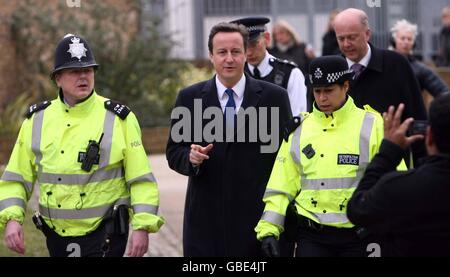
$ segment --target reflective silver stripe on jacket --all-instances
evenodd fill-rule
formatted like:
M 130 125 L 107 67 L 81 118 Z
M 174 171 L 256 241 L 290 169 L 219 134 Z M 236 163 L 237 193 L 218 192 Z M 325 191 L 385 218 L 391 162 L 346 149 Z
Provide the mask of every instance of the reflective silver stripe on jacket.
M 127 183 L 127 185 L 130 185 L 137 182 L 155 182 L 156 184 L 156 179 L 152 172 L 147 174 L 143 175 L 130 180 Z
M 43 119 L 44 115 L 44 110 L 43 110 L 36 112 L 34 116 L 32 130 L 32 150 L 35 155 L 36 158 L 35 163 L 38 167 L 38 170 L 41 170 L 41 167 L 40 163 L 42 159 L 42 154 L 40 148 L 42 132 Z
M 117 168 L 111 169 L 110 170 L 100 169 L 90 174 L 67 174 L 45 173 L 38 173 L 38 179 L 40 183 L 71 185 L 82 185 L 90 183 L 111 180 L 124 177 L 124 169 L 121 167 Z
M 285 216 L 282 215 L 272 211 L 265 211 L 260 219 L 277 225 L 284 226 Z
M 125 198 L 120 198 L 114 203 L 107 204 L 100 206 L 89 208 L 83 208 L 78 210 L 74 208 L 75 209 L 64 209 L 50 208 L 44 207 L 41 203 L 39 206 L 39 210 L 42 215 L 48 218 L 55 219 L 87 219 L 106 216 L 108 212 L 116 205 L 126 205 L 130 206 L 130 198 L 129 197 Z
M 342 189 L 346 189 L 353 188 L 357 186 L 360 179 L 361 178 L 355 177 L 348 177 L 321 179 L 307 179 L 302 176 L 301 185 L 302 183 L 302 189 L 305 190 L 319 190 Z
M 356 188 L 363 175 L 363 174 L 369 163 L 370 153 L 370 140 L 372 133 L 375 116 L 368 112 L 366 112 L 360 132 L 359 149 L 359 165 L 357 171 L 356 177 L 327 178 L 319 179 L 307 179 L 303 173 L 301 178 L 302 190 L 324 190 L 345 189 Z
M 345 213 L 312 213 L 321 224 L 341 223 L 345 223 L 349 222 L 349 221 Z
M 152 214 L 157 215 L 158 210 L 159 206 L 150 205 L 146 204 L 137 204 L 132 206 L 134 213 L 148 213 Z
M 360 167 L 364 166 L 364 170 L 367 165 L 368 165 L 370 157 L 370 140 L 373 128 L 375 117 L 374 115 L 366 111 L 365 115 L 360 133 L 360 144 L 359 142 L 360 150 Z
M 32 191 L 33 184 L 31 182 L 27 182 L 23 177 L 22 175 L 8 171 L 5 171 L 2 176 L 1 179 L 3 181 L 9 181 L 18 182 L 22 183 L 27 192 L 28 195 L 30 195 Z
M 106 111 L 104 122 L 103 135 L 104 133 L 102 140 L 100 144 L 100 161 L 99 168 L 103 168 L 107 166 L 109 163 L 112 145 L 112 139 L 113 135 L 114 123 L 116 115 L 110 111 Z
M 292 138 L 291 147 L 290 152 L 293 159 L 297 164 L 300 164 L 301 159 L 300 146 L 300 138 L 302 127 L 303 119 L 304 118 L 300 116 L 300 119 L 302 123 L 300 125 L 296 130 Z
M 9 198 L 0 201 L 0 211 L 1 211 L 12 206 L 19 206 L 23 208 L 24 209 L 26 209 L 26 204 L 24 200 L 20 198 Z
M 281 191 L 270 189 L 266 189 L 265 193 L 263 197 L 263 199 L 270 196 L 277 195 L 285 195 L 289 200 L 290 203 L 294 198 L 294 197 L 287 193 Z

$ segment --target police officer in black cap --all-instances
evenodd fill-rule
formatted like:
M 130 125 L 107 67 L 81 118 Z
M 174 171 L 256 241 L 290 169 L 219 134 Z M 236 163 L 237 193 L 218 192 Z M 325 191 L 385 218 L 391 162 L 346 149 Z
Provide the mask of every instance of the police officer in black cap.
M 383 135 L 383 121 L 380 115 L 369 108 L 363 109 L 358 108 L 347 94 L 352 73 L 348 68 L 346 60 L 339 56 L 324 56 L 315 59 L 310 63 L 308 81 L 313 90 L 315 101 L 312 114 L 305 113 L 293 119 L 286 129 L 285 140 L 281 146 L 271 174 L 263 201 L 266 203 L 264 213 L 256 228 L 257 238 L 262 240 L 262 250 L 268 256 L 276 256 L 280 254 L 278 238 L 283 232 L 296 234 L 297 246 L 296 257 L 323 257 L 367 256 L 366 250 L 369 243 L 362 238 L 362 232 L 349 221 L 346 215 L 347 203 L 358 184 L 369 162 L 379 149 Z M 288 219 L 288 203 L 294 204 L 293 213 L 297 220 Z M 297 224 L 288 226 L 287 221 Z M 283 215 L 280 211 L 286 211 Z
M 306 95 L 306 88 L 304 84 L 304 76 L 295 63 L 289 61 L 276 58 L 268 53 L 267 48 L 270 43 L 270 35 L 265 25 L 271 20 L 265 17 L 249 17 L 231 21 L 231 23 L 242 24 L 249 30 L 249 45 L 247 51 L 247 64 L 244 70 L 254 78 L 270 82 L 280 86 L 287 90 L 293 115 L 295 116 L 307 110 Z
M 129 241 L 127 256 L 143 256 L 148 250 L 149 232 L 156 232 L 165 221 L 157 215 L 159 198 L 156 182 L 149 165 L 147 155 L 142 145 L 140 128 L 136 117 L 126 106 L 98 95 L 94 87 L 94 72 L 98 65 L 86 40 L 79 36 L 68 34 L 59 43 L 55 52 L 55 65 L 51 77 L 59 88 L 59 94 L 56 99 L 31 106 L 28 110 L 18 138 L 9 162 L 0 181 L 0 229 L 5 228 L 5 242 L 8 248 L 21 254 L 25 252 L 22 223 L 24 219 L 26 203 L 34 189 L 33 182 L 39 182 L 39 210 L 32 219 L 36 226 L 44 233 L 50 256 L 123 256 Z M 130 222 L 133 230 L 128 240 Z

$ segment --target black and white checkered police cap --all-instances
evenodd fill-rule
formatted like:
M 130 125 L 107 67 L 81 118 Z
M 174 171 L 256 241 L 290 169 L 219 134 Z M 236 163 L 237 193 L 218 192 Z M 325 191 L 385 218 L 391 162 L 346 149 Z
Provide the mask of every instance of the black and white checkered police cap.
M 309 68 L 309 84 L 313 87 L 323 87 L 329 86 L 335 84 L 342 84 L 346 81 L 351 79 L 353 73 L 348 67 L 347 61 L 343 57 L 339 56 L 322 56 L 315 59 L 311 61 Z

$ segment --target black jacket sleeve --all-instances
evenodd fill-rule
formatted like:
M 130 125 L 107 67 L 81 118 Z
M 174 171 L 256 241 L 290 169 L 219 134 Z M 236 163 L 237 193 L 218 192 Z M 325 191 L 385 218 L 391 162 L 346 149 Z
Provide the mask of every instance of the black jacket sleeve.
M 396 89 L 400 89 L 405 96 L 404 98 L 405 109 L 402 117 L 402 121 L 412 116 L 416 120 L 427 120 L 427 114 L 425 106 L 420 88 L 419 83 L 409 62 L 405 57 L 401 56 L 401 59 L 398 60 L 399 64 L 401 61 L 402 74 L 403 82 L 398 83 L 402 85 Z M 411 145 L 411 149 L 413 154 L 413 166 L 416 167 L 420 164 L 419 161 L 423 158 L 427 156 L 426 150 L 423 141 L 419 141 Z
M 385 190 L 386 184 L 390 182 L 397 176 L 401 174 L 395 171 L 405 152 L 399 146 L 387 140 L 383 140 L 378 154 L 373 159 L 367 168 L 363 177 L 353 195 L 349 201 L 347 211 L 347 216 L 354 225 L 366 227 L 370 230 L 378 232 L 386 232 L 389 228 L 387 221 L 390 211 L 390 200 L 388 195 Z
M 181 119 L 172 119 L 171 124 L 168 141 L 166 149 L 166 157 L 170 168 L 183 175 L 190 176 L 194 176 L 198 174 L 199 168 L 194 168 L 190 162 L 189 157 L 190 151 L 190 147 L 191 143 L 187 142 L 175 142 L 172 137 L 172 127 Z M 183 91 L 181 91 L 178 96 L 175 105 L 174 109 L 180 107 L 184 107 L 188 108 L 187 103 L 183 103 L 183 98 L 185 98 L 185 95 L 183 95 Z
M 424 65 L 416 61 L 415 61 L 411 64 L 415 67 L 416 67 L 415 71 L 417 75 L 421 88 L 426 90 L 434 97 L 436 97 L 441 94 L 445 92 L 449 91 L 447 87 L 439 76 L 430 69 Z

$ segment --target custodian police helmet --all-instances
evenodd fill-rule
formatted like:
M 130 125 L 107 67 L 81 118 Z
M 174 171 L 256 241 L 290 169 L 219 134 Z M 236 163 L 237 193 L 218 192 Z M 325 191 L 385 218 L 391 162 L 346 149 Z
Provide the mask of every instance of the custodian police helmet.
M 339 56 L 322 56 L 315 59 L 311 61 L 309 68 L 309 84 L 313 87 L 323 87 L 330 86 L 334 84 L 342 84 L 346 81 L 351 79 L 352 75 L 352 71 L 348 67 L 347 61 L 343 57 Z
M 51 74 L 52 80 L 57 72 L 63 69 L 75 68 L 98 67 L 93 54 L 87 42 L 82 37 L 75 35 L 71 34 L 67 34 L 58 44 L 55 51 L 54 68 Z
M 236 23 L 234 24 L 244 25 L 247 29 L 249 33 L 249 41 L 253 41 L 257 39 L 261 33 L 265 32 L 267 30 L 265 24 L 266 24 L 271 21 L 270 20 L 269 18 L 265 17 L 245 17 L 247 18 L 243 18 L 232 21 L 229 23 Z

